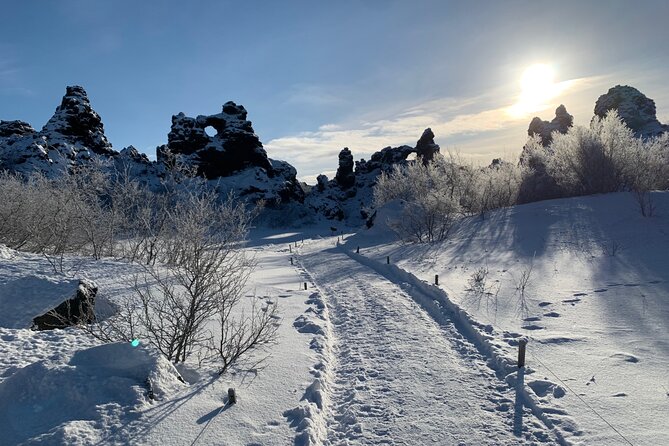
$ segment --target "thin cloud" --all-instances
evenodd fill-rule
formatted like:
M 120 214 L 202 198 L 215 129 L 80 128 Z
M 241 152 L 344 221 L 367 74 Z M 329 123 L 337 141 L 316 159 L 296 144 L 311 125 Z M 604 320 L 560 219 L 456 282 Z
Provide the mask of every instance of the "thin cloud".
M 414 105 L 389 117 L 361 122 L 355 127 L 332 124 L 321 125 L 317 130 L 274 139 L 264 144 L 270 156 L 285 159 L 296 167 L 302 179 L 313 178 L 320 172 L 330 169 L 336 164 L 339 151 L 345 147 L 350 148 L 356 159 L 367 158 L 374 152 L 386 146 L 414 145 L 426 127 L 431 127 L 437 138 L 437 142 L 451 141 L 464 151 L 475 153 L 474 158 L 490 158 L 495 152 L 495 148 L 510 151 L 513 146 L 512 140 L 523 141 L 530 116 L 512 113 L 513 97 L 507 98 L 507 104 L 490 108 L 493 94 L 489 94 L 471 98 L 440 98 Z M 591 87 L 597 81 L 597 77 L 571 80 L 561 84 L 562 90 L 573 94 L 579 90 Z M 543 104 L 540 109 L 534 109 L 533 113 L 551 115 L 554 105 Z M 485 134 L 492 134 L 487 139 Z M 473 136 L 478 141 L 471 141 Z

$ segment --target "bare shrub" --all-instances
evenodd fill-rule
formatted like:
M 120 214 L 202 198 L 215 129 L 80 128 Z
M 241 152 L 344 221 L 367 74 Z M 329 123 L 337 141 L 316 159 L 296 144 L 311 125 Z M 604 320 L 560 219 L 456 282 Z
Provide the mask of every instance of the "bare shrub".
M 489 315 L 491 310 L 496 314 L 498 307 L 498 295 L 500 288 L 499 284 L 488 285 L 487 282 L 489 271 L 487 267 L 480 267 L 473 273 L 468 280 L 468 287 L 466 290 L 467 294 L 465 298 L 465 302 L 480 310 L 482 302 L 484 302 L 486 311 Z
M 168 215 L 159 242 L 161 246 L 156 264 L 145 265 L 145 273 L 136 277 L 134 289 L 137 296 L 121 303 L 117 314 L 92 329 L 94 335 L 105 340 L 126 340 L 136 338 L 147 340 L 174 363 L 184 362 L 193 354 L 211 359 L 211 352 L 217 353 L 221 373 L 242 356 L 273 341 L 276 333 L 275 319 L 276 304 L 268 305 L 259 310 L 252 305 L 249 315 L 234 318 L 242 304 L 243 289 L 254 262 L 241 249 L 253 214 L 231 196 L 223 203 L 218 203 L 218 195 L 211 191 L 182 190 Z
M 534 259 L 524 268 L 520 272 L 518 276 L 511 275 L 513 276 L 515 288 L 515 294 L 517 298 L 517 314 L 522 317 L 525 317 L 529 312 L 529 308 L 527 296 L 527 289 L 530 284 L 531 285 Z
M 405 204 L 401 218 L 388 224 L 405 240 L 420 242 L 430 242 L 444 240 L 448 235 L 457 218 L 461 213 L 462 209 L 460 205 L 460 185 L 456 183 L 452 177 L 448 179 L 448 173 L 458 169 L 439 155 L 431 163 L 412 162 L 402 167 L 396 166 L 390 174 L 382 173 L 374 189 L 374 205 L 378 208 L 393 200 L 402 200 Z

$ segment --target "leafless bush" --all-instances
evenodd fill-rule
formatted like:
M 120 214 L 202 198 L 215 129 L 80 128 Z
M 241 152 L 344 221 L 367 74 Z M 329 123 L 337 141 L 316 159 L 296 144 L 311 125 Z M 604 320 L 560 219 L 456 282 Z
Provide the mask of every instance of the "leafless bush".
M 513 276 L 515 284 L 515 294 L 517 298 L 517 313 L 524 318 L 529 312 L 529 306 L 527 300 L 527 294 L 526 296 L 527 287 L 531 284 L 533 267 L 533 259 L 526 268 L 521 270 L 518 276 Z
M 454 182 L 453 178 L 447 179 L 447 172 L 457 168 L 453 167 L 450 162 L 439 156 L 426 165 L 419 162 L 413 162 L 403 167 L 396 166 L 390 174 L 381 174 L 374 189 L 374 203 L 377 208 L 393 200 L 402 200 L 405 204 L 401 217 L 395 221 L 389 222 L 390 227 L 394 229 L 402 239 L 411 241 L 428 242 L 444 240 L 448 235 L 457 218 L 461 215 L 460 196 L 460 186 Z
M 485 308 L 488 315 L 492 309 L 496 315 L 498 304 L 498 295 L 500 288 L 499 284 L 488 285 L 487 282 L 489 271 L 487 267 L 480 267 L 472 274 L 468 280 L 468 285 L 467 294 L 465 298 L 466 303 L 473 306 L 477 309 L 480 309 L 482 302 L 485 302 Z
M 231 197 L 224 203 L 218 204 L 218 196 L 212 191 L 196 192 L 183 190 L 168 216 L 160 241 L 161 246 L 156 264 L 145 265 L 145 273 L 136 277 L 134 289 L 137 296 L 121 303 L 117 314 L 93 328 L 93 334 L 105 340 L 126 340 L 136 338 L 148 341 L 170 360 L 176 363 L 184 362 L 195 352 L 201 357 L 209 352 L 217 352 L 221 373 L 242 356 L 271 342 L 276 334 L 276 304 L 266 306 L 259 310 L 252 306 L 251 314 L 237 318 L 245 284 L 253 265 L 253 260 L 247 257 L 241 247 L 253 215 Z

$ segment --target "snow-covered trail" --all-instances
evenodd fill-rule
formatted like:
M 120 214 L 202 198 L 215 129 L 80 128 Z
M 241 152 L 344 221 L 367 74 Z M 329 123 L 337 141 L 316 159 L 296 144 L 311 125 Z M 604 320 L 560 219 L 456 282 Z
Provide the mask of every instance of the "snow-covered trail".
M 439 326 L 402 288 L 332 247 L 332 241 L 312 241 L 303 247 L 300 260 L 306 274 L 322 292 L 329 308 L 334 340 L 333 380 L 328 411 L 328 443 L 332 445 L 353 444 L 393 444 L 484 445 L 517 444 L 527 442 L 554 442 L 547 430 L 521 405 L 515 404 L 516 397 L 508 385 L 498 379 L 474 346 L 460 335 L 451 322 Z

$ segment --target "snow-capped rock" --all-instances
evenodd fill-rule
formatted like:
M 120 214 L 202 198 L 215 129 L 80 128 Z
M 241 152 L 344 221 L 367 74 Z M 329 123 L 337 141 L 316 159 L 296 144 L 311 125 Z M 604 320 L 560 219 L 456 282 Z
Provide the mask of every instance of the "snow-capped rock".
M 202 115 L 192 118 L 180 113 L 172 117 L 172 126 L 168 136 L 168 144 L 158 149 L 158 161 L 166 161 L 166 150 L 181 157 L 182 161 L 192 164 L 199 173 L 209 179 L 213 179 L 229 175 L 249 167 L 260 167 L 272 172 L 272 166 L 258 137 L 254 132 L 250 121 L 246 120 L 247 112 L 244 107 L 233 102 L 228 102 L 223 105 L 221 113 L 213 115 Z M 208 126 L 216 130 L 216 136 L 208 136 L 205 130 Z
M 552 132 L 557 131 L 560 133 L 566 133 L 573 124 L 573 116 L 568 113 L 564 105 L 560 105 L 555 112 L 555 118 L 551 121 L 543 121 L 538 117 L 534 117 L 530 123 L 528 130 L 528 135 L 531 136 L 535 134 L 541 137 L 542 143 L 544 146 L 548 146 L 552 140 Z
M 270 160 L 258 137 L 254 132 L 251 121 L 247 121 L 247 112 L 245 108 L 230 101 L 223 105 L 221 113 L 213 115 L 200 115 L 195 118 L 189 117 L 182 113 L 173 116 L 171 129 L 168 135 L 168 143 L 157 148 L 158 162 L 168 167 L 176 160 L 210 180 L 217 180 L 219 185 L 225 186 L 226 191 L 233 191 L 238 195 L 254 200 L 263 199 L 270 205 L 288 201 L 303 201 L 304 193 L 296 178 L 297 171 L 286 162 Z M 211 126 L 217 133 L 210 137 L 205 130 Z
M 656 109 L 655 102 L 633 87 L 617 85 L 613 87 L 605 94 L 600 96 L 596 102 L 594 110 L 595 115 L 601 118 L 605 116 L 608 111 L 613 109 L 617 110 L 618 114 L 628 127 L 634 131 L 636 136 L 647 137 L 653 137 L 669 131 L 669 125 L 661 124 L 656 117 Z
M 1 121 L 0 126 L 0 168 L 24 174 L 40 172 L 49 177 L 54 177 L 74 166 L 84 164 L 94 158 L 101 157 L 105 158 L 116 155 L 105 135 L 101 118 L 92 108 L 85 90 L 79 86 L 68 86 L 64 97 L 53 115 L 40 131 L 36 132 L 29 124 L 21 121 Z

